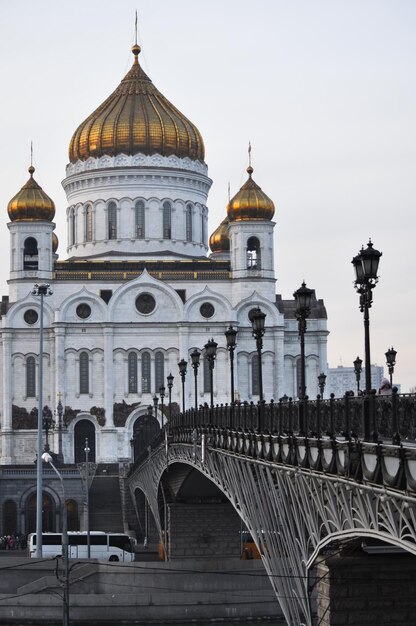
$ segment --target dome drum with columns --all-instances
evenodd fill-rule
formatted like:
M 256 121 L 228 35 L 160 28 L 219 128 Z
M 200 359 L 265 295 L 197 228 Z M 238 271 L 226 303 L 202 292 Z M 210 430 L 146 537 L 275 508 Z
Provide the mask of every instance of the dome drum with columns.
M 209 374 L 204 347 L 211 336 L 219 344 L 214 372 L 214 403 L 229 403 L 229 359 L 224 332 L 230 324 L 238 331 L 235 358 L 235 399 L 259 401 L 258 359 L 249 314 L 258 305 L 266 314 L 263 359 L 264 398 L 298 397 L 300 349 L 292 301 L 276 295 L 274 261 L 274 203 L 252 179 L 253 169 L 249 164 L 247 181 L 228 203 L 225 217 L 209 237 L 207 200 L 211 183 L 206 166 L 203 141 L 198 129 L 159 92 L 138 64 L 139 47 L 133 46 L 134 64 L 117 89 L 78 128 L 71 139 L 64 187 L 67 197 L 68 258 L 58 257 L 58 241 L 54 231 L 55 205 L 34 180 L 32 167 L 29 180 L 8 205 L 10 240 L 10 275 L 8 295 L 3 297 L 0 389 L 1 395 L 1 465 L 33 464 L 36 434 L 33 412 L 38 400 L 40 302 L 32 292 L 35 283 L 48 282 L 53 293 L 44 299 L 44 404 L 54 410 L 60 400 L 63 408 L 61 443 L 56 429 L 48 433 L 51 450 L 61 452 L 64 464 L 80 463 L 86 432 L 91 443 L 91 461 L 98 463 L 128 463 L 141 445 L 131 447 L 132 439 L 145 445 L 142 425 L 150 404 L 170 373 L 175 377 L 172 392 L 173 411 L 182 404 L 178 361 L 187 360 L 196 348 L 202 352 L 196 401 L 201 404 L 210 400 Z M 318 374 L 326 369 L 327 324 L 324 303 L 314 297 L 307 335 L 307 394 L 318 394 Z M 185 388 L 185 407 L 194 406 L 194 382 L 189 364 Z M 65 220 L 65 208 L 58 207 L 56 220 Z

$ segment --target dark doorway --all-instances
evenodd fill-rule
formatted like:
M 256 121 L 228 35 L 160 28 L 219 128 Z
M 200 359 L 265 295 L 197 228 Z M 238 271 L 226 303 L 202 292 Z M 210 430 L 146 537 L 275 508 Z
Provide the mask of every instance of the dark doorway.
M 50 495 L 44 492 L 42 493 L 42 526 L 43 532 L 56 532 L 55 517 L 55 508 L 54 503 Z M 36 513 L 37 495 L 35 491 L 28 499 L 26 507 L 26 533 L 36 532 Z
M 70 499 L 66 501 L 67 519 L 67 527 L 68 531 L 79 531 L 80 528 L 78 510 L 78 503 L 74 500 Z
M 159 422 L 157 420 L 153 415 L 148 414 L 139 417 L 135 422 L 133 428 L 134 456 L 135 461 L 147 448 L 150 443 L 160 430 Z
M 84 419 L 77 423 L 74 430 L 74 463 L 85 463 L 86 459 L 85 447 L 86 439 L 88 439 L 88 446 L 90 451 L 88 454 L 88 458 L 89 462 L 95 462 L 96 458 L 95 437 L 95 426 L 91 421 Z
M 17 525 L 17 506 L 15 502 L 11 500 L 7 500 L 4 504 L 3 511 L 3 534 L 8 535 L 14 534 L 18 532 Z

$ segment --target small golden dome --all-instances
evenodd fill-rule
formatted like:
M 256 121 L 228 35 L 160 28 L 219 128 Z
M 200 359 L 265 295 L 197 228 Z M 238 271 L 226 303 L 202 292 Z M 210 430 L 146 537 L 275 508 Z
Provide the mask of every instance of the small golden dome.
M 55 205 L 51 198 L 46 194 L 38 184 L 33 177 L 35 169 L 32 165 L 28 168 L 30 177 L 26 184 L 20 190 L 10 201 L 7 208 L 11 222 L 20 221 L 52 221 L 55 214 Z
M 230 252 L 229 222 L 228 216 L 221 223 L 217 229 L 211 234 L 209 241 L 209 245 L 212 252 Z
M 56 253 L 59 245 L 59 240 L 55 232 L 53 232 L 52 235 L 52 249 L 53 253 Z
M 138 62 L 139 47 L 136 43 L 132 48 L 134 56 L 134 64 L 115 91 L 78 127 L 71 140 L 69 150 L 69 162 L 85 161 L 90 157 L 113 156 L 123 153 L 129 155 L 140 153 L 147 155 L 158 154 L 164 156 L 175 155 L 181 158 L 188 157 L 193 160 L 204 161 L 204 146 L 202 137 L 197 128 L 157 90 Z
M 273 202 L 252 179 L 253 168 L 250 166 L 246 169 L 250 177 L 237 193 L 229 202 L 227 206 L 227 214 L 230 221 L 261 220 L 272 220 L 275 211 L 275 207 Z

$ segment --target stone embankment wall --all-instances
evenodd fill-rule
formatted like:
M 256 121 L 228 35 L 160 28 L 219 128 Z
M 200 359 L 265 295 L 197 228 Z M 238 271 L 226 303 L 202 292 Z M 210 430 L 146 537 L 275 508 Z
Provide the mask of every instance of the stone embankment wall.
M 137 562 L 126 564 L 81 561 L 71 562 L 70 609 L 71 626 L 76 626 L 88 623 L 112 626 L 116 623 L 135 624 L 169 623 L 184 624 L 188 622 L 200 623 L 213 619 L 228 621 L 237 618 L 257 618 L 267 616 L 273 617 L 273 624 L 279 623 L 280 609 L 266 573 L 260 561 L 242 561 L 234 559 L 210 561 L 204 559 L 168 562 Z M 62 589 L 55 575 L 55 561 L 1 557 L 2 575 L 0 581 L 0 623 L 4 626 L 41 625 L 56 626 L 62 623 Z

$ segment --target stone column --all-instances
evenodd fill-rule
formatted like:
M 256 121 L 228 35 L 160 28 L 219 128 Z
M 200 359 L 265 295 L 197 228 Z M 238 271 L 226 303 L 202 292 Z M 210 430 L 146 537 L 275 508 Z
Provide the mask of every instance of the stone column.
M 1 426 L 2 430 L 2 455 L 1 464 L 8 464 L 12 463 L 12 445 L 13 441 L 12 418 L 12 392 L 13 388 L 12 377 L 12 330 L 3 330 L 2 335 L 3 369 L 3 401 Z
M 113 355 L 114 337 L 112 328 L 105 328 L 104 331 L 104 403 L 106 422 L 105 428 L 114 428 L 113 415 L 114 393 L 114 364 Z

